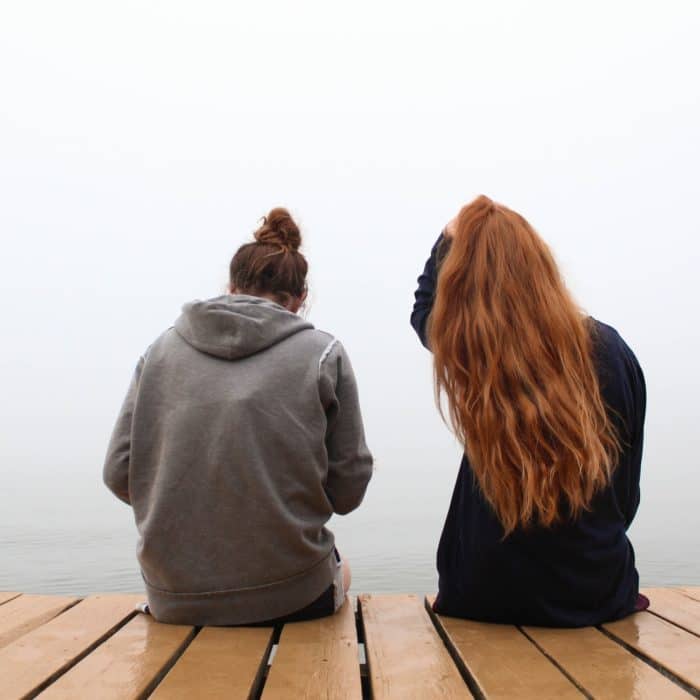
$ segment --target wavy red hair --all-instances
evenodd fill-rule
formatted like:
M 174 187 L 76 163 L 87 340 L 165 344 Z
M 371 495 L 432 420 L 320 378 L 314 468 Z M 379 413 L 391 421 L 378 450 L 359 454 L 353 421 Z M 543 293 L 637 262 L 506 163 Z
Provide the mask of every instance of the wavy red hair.
M 593 323 L 575 304 L 565 286 L 549 248 L 522 216 L 482 195 L 460 211 L 449 247 L 439 269 L 435 302 L 429 321 L 429 343 L 434 356 L 436 394 L 446 396 L 452 427 L 465 448 L 479 486 L 503 526 L 505 535 L 534 523 L 549 528 L 566 514 L 573 517 L 589 507 L 595 493 L 609 483 L 619 452 L 619 441 L 602 399 L 593 358 Z

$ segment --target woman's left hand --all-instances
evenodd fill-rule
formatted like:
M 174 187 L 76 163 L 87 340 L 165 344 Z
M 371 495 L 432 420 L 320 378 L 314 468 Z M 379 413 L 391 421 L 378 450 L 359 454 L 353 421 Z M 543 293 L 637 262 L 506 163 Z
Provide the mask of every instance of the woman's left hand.
M 460 215 L 456 215 L 455 217 L 450 220 L 443 230 L 443 236 L 447 239 L 452 239 L 456 230 L 458 217 Z

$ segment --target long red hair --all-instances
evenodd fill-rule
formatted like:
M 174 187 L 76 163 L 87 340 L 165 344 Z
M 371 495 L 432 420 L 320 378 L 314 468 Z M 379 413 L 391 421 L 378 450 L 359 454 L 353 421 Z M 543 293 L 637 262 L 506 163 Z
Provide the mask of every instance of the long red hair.
M 429 343 L 433 353 L 437 397 L 447 399 L 450 421 L 467 454 L 483 496 L 493 508 L 506 533 L 535 523 L 548 527 L 561 520 L 565 512 L 573 518 L 589 506 L 595 493 L 609 483 L 619 452 L 619 441 L 602 399 L 593 358 L 593 322 L 580 311 L 566 289 L 549 248 L 522 216 L 482 195 L 461 210 L 447 253 L 440 264 L 435 302 L 429 321 Z

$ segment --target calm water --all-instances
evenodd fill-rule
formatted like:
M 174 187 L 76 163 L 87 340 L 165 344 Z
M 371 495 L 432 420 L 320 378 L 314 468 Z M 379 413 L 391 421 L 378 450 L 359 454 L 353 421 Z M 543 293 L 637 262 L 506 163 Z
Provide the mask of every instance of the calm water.
M 143 590 L 135 559 L 136 534 L 129 508 L 117 501 L 102 487 L 98 467 L 93 474 L 77 473 L 16 477 L 4 486 L 0 498 L 1 546 L 0 589 L 50 593 L 87 593 L 99 591 L 134 591 Z M 331 520 L 340 551 L 352 562 L 355 592 L 428 592 L 436 589 L 435 551 L 456 473 L 456 465 L 415 471 L 380 464 L 362 508 L 352 515 Z M 644 500 L 631 534 L 643 585 L 700 584 L 700 517 L 689 499 L 686 505 L 678 496 L 668 504 L 652 493 Z

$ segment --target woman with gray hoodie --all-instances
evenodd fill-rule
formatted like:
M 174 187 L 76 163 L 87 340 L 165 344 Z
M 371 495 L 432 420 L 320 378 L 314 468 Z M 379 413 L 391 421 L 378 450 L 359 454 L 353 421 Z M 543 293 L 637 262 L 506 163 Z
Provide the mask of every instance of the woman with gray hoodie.
M 331 614 L 342 605 L 349 582 L 349 569 L 341 564 L 332 533 L 324 526 L 333 513 L 346 514 L 359 506 L 372 473 L 372 457 L 366 445 L 354 374 L 343 345 L 296 314 L 306 298 L 307 262 L 299 250 L 302 236 L 286 209 L 273 209 L 255 233 L 255 241 L 241 246 L 230 263 L 230 295 L 186 304 L 179 319 L 150 346 L 138 364 L 111 438 L 104 467 L 104 481 L 117 497 L 132 506 L 139 534 L 138 556 L 151 614 L 161 622 L 195 625 L 230 625 L 315 618 Z

